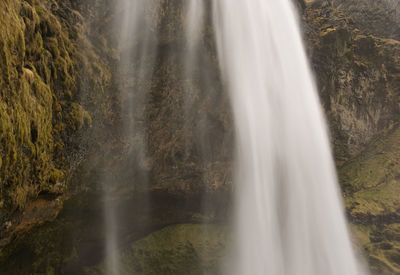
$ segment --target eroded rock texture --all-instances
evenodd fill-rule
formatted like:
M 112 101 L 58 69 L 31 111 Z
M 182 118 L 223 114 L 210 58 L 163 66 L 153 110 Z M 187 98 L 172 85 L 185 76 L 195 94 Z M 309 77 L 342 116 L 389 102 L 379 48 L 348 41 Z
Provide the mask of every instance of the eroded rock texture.
M 362 21 L 349 10 L 341 5 L 337 7 L 329 5 L 323 3 L 315 2 L 309 6 L 305 14 L 307 25 L 308 42 L 311 48 L 311 55 L 313 67 L 316 73 L 322 100 L 331 126 L 332 140 L 335 146 L 335 156 L 338 161 L 342 162 L 360 152 L 371 139 L 379 132 L 390 127 L 397 122 L 400 108 L 398 101 L 400 91 L 399 74 L 399 41 L 385 35 L 383 31 L 376 34 L 370 31 L 370 28 L 362 27 L 368 19 L 368 10 L 363 10 L 366 14 Z M 388 19 L 383 15 L 369 24 L 377 29 L 380 23 L 383 30 Z M 398 25 L 394 25 L 388 29 L 393 30 Z

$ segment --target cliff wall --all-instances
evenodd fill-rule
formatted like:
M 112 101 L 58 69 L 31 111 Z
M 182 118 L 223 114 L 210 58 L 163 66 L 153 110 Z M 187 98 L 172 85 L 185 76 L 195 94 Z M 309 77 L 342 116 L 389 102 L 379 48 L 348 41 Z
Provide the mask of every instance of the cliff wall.
M 160 0 L 157 7 L 161 12 L 154 30 L 159 36 L 156 54 L 145 58 L 155 61 L 148 80 L 118 76 L 119 53 L 116 41 L 118 30 L 114 22 L 121 14 L 113 1 L 101 0 L 82 1 L 78 0 L 3 0 L 0 4 L 0 228 L 0 274 L 26 274 L 38 272 L 49 274 L 80 274 L 85 266 L 93 266 L 101 261 L 105 234 L 102 230 L 102 179 L 110 177 L 120 184 L 114 186 L 121 219 L 127 221 L 121 232 L 124 243 L 131 243 L 160 228 L 177 223 L 226 222 L 231 182 L 233 131 L 228 101 L 221 87 L 216 63 L 212 29 L 207 20 L 203 28 L 201 58 L 197 65 L 211 68 L 208 72 L 197 71 L 194 82 L 185 78 L 185 63 L 172 53 L 177 50 L 184 52 L 181 16 L 182 1 Z M 400 272 L 400 200 L 398 196 L 400 181 L 399 137 L 400 79 L 399 4 L 395 1 L 330 1 L 296 1 L 302 14 L 306 44 L 330 127 L 334 151 L 349 218 L 354 232 L 355 240 L 377 274 L 395 274 Z M 141 122 L 136 131 L 148 141 L 142 144 L 122 131 L 128 115 L 122 106 L 131 98 L 130 91 L 144 86 L 151 87 L 142 101 L 144 112 L 135 118 Z M 146 158 L 137 158 L 143 144 L 148 152 Z

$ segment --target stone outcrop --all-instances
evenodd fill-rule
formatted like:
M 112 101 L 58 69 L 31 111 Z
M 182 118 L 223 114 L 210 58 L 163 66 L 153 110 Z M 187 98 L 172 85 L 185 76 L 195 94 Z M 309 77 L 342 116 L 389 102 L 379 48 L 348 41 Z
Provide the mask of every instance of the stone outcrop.
M 335 155 L 338 162 L 342 163 L 359 152 L 380 132 L 389 128 L 398 121 L 400 108 L 398 103 L 400 86 L 398 75 L 400 67 L 399 50 L 400 42 L 392 38 L 371 33 L 369 28 L 361 28 L 363 23 L 352 16 L 352 11 L 339 9 L 343 5 L 335 6 L 328 5 L 323 1 L 317 1 L 309 6 L 305 15 L 307 26 L 306 30 L 311 54 L 313 68 L 316 73 L 321 95 L 322 101 L 326 111 L 332 134 L 332 141 L 335 147 Z M 382 16 L 379 21 L 382 25 L 386 23 L 386 17 Z M 378 25 L 378 22 L 369 22 L 370 25 Z M 391 29 L 396 28 L 395 24 Z

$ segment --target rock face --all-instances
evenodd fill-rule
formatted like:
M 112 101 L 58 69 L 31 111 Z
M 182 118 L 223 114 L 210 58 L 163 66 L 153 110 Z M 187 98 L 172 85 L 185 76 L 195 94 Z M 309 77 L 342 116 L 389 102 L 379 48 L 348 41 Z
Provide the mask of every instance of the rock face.
M 400 3 L 396 0 L 381 0 L 377 1 L 369 0 L 332 0 L 334 7 L 344 11 L 354 19 L 355 26 L 359 29 L 364 31 L 374 36 L 400 40 Z
M 338 162 L 342 163 L 359 152 L 381 131 L 389 128 L 398 121 L 400 107 L 398 102 L 400 86 L 398 75 L 400 66 L 399 51 L 400 42 L 390 37 L 377 35 L 364 26 L 367 21 L 377 29 L 385 29 L 386 16 L 377 17 L 373 23 L 368 21 L 369 11 L 364 11 L 367 15 L 360 20 L 358 12 L 353 18 L 352 9 L 339 9 L 344 5 L 334 6 L 327 5 L 322 2 L 315 2 L 309 6 L 305 14 L 307 25 L 308 40 L 311 49 L 312 63 L 316 73 L 322 99 L 331 128 L 332 138 L 335 148 L 335 155 Z M 390 30 L 399 26 L 394 25 Z M 383 35 L 385 32 L 376 31 Z
M 360 250 L 367 258 L 373 272 L 377 274 L 396 274 L 400 272 L 399 243 L 398 235 L 399 231 L 400 198 L 398 194 L 400 186 L 400 151 L 399 144 L 400 78 L 399 5 L 398 1 L 324 1 L 314 1 L 308 5 L 304 15 L 306 23 L 305 30 L 313 67 L 317 77 L 322 100 L 330 126 L 336 159 L 339 169 L 339 176 L 345 198 L 347 211 L 356 241 L 360 245 Z
M 202 246 L 197 240 L 198 230 L 190 225 L 169 228 L 149 237 L 144 236 L 168 225 L 176 224 L 226 221 L 231 182 L 233 130 L 228 99 L 221 87 L 216 61 L 212 30 L 208 17 L 202 29 L 200 53 L 196 68 L 207 67 L 209 71 L 196 70 L 192 79 L 185 74 L 185 62 L 174 53 L 188 50 L 184 45 L 182 13 L 184 0 L 153 0 L 159 12 L 153 31 L 159 36 L 154 53 L 147 56 L 150 75 L 141 79 L 119 74 L 120 55 L 116 41 L 118 34 L 117 18 L 122 15 L 112 0 L 60 0 L 56 1 L 22 0 L 3 0 L 0 4 L 0 129 L 0 218 L 0 274 L 82 274 L 84 270 L 101 275 L 105 233 L 103 229 L 103 178 L 112 179 L 113 200 L 122 224 L 119 233 L 124 260 L 129 264 L 130 254 L 137 264 L 134 268 L 150 275 L 149 262 L 164 261 L 166 247 L 153 248 L 153 238 L 187 232 L 189 240 L 176 240 L 188 243 L 194 247 L 179 246 L 172 249 L 177 255 L 188 254 L 188 262 L 177 268 L 161 263 L 155 267 L 168 272 L 199 269 L 197 260 Z M 357 241 L 376 274 L 395 274 L 400 272 L 399 248 L 400 200 L 398 196 L 400 181 L 399 113 L 400 105 L 400 34 L 398 1 L 353 0 L 349 1 L 306 1 L 298 0 L 297 4 L 303 15 L 306 40 L 329 123 L 347 210 Z M 125 122 L 132 115 L 138 122 L 134 137 L 124 132 Z M 219 256 L 222 238 L 218 228 L 218 237 L 210 239 L 212 250 Z M 140 112 L 132 114 L 123 106 L 132 101 L 143 106 Z M 135 91 L 148 87 L 144 98 L 135 98 Z M 205 258 L 208 268 L 215 268 L 215 263 Z M 126 62 L 132 67 L 137 60 L 133 59 Z M 146 157 L 141 157 L 142 147 L 146 149 Z M 160 259 L 147 254 L 155 252 Z M 147 142 L 136 142 L 141 138 Z
M 65 1 L 5 0 L 0 3 L 1 18 L 0 39 L 0 165 L 0 214 L 1 220 L 0 235 L 2 248 L 19 235 L 44 222 L 54 219 L 62 208 L 63 202 L 68 196 L 67 190 L 71 173 L 84 156 L 88 146 L 87 139 L 95 128 L 101 127 L 99 117 L 106 117 L 107 96 L 106 90 L 110 83 L 111 76 L 108 67 L 108 59 L 99 57 L 107 49 L 104 44 L 99 47 L 90 41 L 92 18 L 83 16 L 73 8 L 73 2 Z M 0 257 L 4 255 L 5 250 L 1 249 Z

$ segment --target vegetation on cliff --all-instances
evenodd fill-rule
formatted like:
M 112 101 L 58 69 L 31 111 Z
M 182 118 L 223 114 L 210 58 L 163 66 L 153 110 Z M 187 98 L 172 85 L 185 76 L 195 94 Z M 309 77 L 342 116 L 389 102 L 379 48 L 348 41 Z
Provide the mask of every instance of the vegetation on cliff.
M 96 50 L 83 34 L 87 27 L 78 12 L 68 7 L 68 1 L 5 0 L 0 2 L 0 92 L 0 216 L 2 221 L 1 234 L 3 246 L 15 232 L 28 229 L 36 224 L 54 218 L 62 207 L 62 203 L 66 196 L 66 182 L 71 170 L 79 159 L 82 149 L 86 145 L 81 140 L 78 146 L 77 140 L 83 131 L 88 131 L 92 123 L 91 115 L 98 114 L 101 109 L 101 98 L 110 80 L 109 72 L 106 65 L 107 61 L 99 59 Z M 40 213 L 34 218 L 26 216 L 35 208 Z
M 321 94 L 322 100 L 330 126 L 341 185 L 344 193 L 348 217 L 352 224 L 351 228 L 361 252 L 365 255 L 372 270 L 378 274 L 397 274 L 400 270 L 399 238 L 400 208 L 400 158 L 399 127 L 400 103 L 400 41 L 398 41 L 399 17 L 395 16 L 399 8 L 394 1 L 373 1 L 365 0 L 345 1 L 335 0 L 331 1 L 317 0 L 309 4 L 304 14 L 309 47 Z
M 399 196 L 400 190 L 400 128 L 397 126 L 378 137 L 362 152 L 356 157 L 347 163 L 340 169 L 339 173 L 344 190 L 346 206 L 355 237 L 356 243 L 361 244 L 362 251 L 366 255 L 372 269 L 378 274 L 397 274 L 400 270 L 400 200 Z
M 168 274 L 172 275 L 189 274 L 194 274 L 214 275 L 221 274 L 220 270 L 224 255 L 229 233 L 225 226 L 217 225 L 182 224 L 167 227 L 161 230 L 155 232 L 135 242 L 128 247 L 122 250 L 118 257 L 121 264 L 120 274 L 142 274 L 151 275 Z M 98 266 L 86 268 L 86 274 L 91 275 L 96 275 L 105 274 L 104 263 Z
M 142 129 L 149 155 L 143 163 L 132 165 L 136 160 L 127 141 L 101 130 L 104 123 L 114 127 L 129 94 L 122 91 L 121 98 L 107 94 L 117 70 L 111 62 L 116 59 L 115 45 L 108 45 L 116 30 L 109 27 L 112 16 L 106 12 L 113 1 L 39 0 L 0 0 L 0 272 L 13 274 L 77 272 L 85 265 L 89 274 L 101 274 L 105 267 L 98 265 L 103 255 L 87 252 L 102 249 L 97 243 L 103 242 L 104 234 L 97 229 L 102 223 L 99 193 L 79 192 L 92 183 L 99 184 L 99 168 L 108 164 L 108 173 L 118 180 L 129 180 L 136 165 L 150 174 L 148 179 L 152 189 L 164 195 L 151 195 L 153 221 L 149 227 L 139 227 L 143 217 L 139 196 L 129 193 L 137 190 L 138 184 L 123 189 L 118 196 L 131 212 L 120 214 L 126 219 L 134 215 L 138 218 L 125 225 L 132 231 L 123 232 L 127 244 L 120 254 L 128 272 L 135 270 L 142 274 L 182 274 L 207 269 L 212 275 L 216 268 L 216 262 L 203 251 L 219 258 L 227 237 L 225 228 L 214 225 L 178 225 L 159 230 L 167 225 L 225 218 L 226 211 L 213 211 L 227 206 L 226 195 L 215 194 L 229 190 L 231 167 L 232 128 L 227 99 L 219 92 L 219 78 L 208 84 L 201 75 L 191 84 L 184 77 L 184 62 L 175 57 L 167 58 L 162 54 L 183 43 L 177 31 L 181 29 L 178 8 L 176 14 L 162 12 L 154 31 L 160 34 L 157 56 L 151 56 L 157 68 L 148 80 L 134 85 L 150 87 L 148 96 L 142 102 L 147 114 L 141 118 L 147 125 Z M 400 188 L 400 133 L 398 124 L 400 111 L 400 49 L 398 21 L 394 1 L 315 1 L 306 6 L 300 1 L 306 23 L 305 31 L 324 106 L 329 122 L 347 210 L 354 236 L 376 274 L 395 274 L 400 272 Z M 208 56 L 200 61 L 216 69 L 211 28 L 204 27 L 204 53 Z M 160 9 L 175 9 L 179 1 L 161 1 Z M 66 190 L 75 182 L 79 193 L 63 205 L 71 193 Z M 191 112 L 183 119 L 184 103 L 197 112 Z M 205 217 L 200 210 L 209 207 L 211 214 Z M 118 153 L 113 157 L 103 153 L 107 150 Z M 91 136 L 94 149 L 90 150 L 88 140 Z M 126 78 L 128 84 L 138 81 Z M 217 75 L 218 71 L 204 72 Z M 112 86 L 114 92 L 121 88 Z

